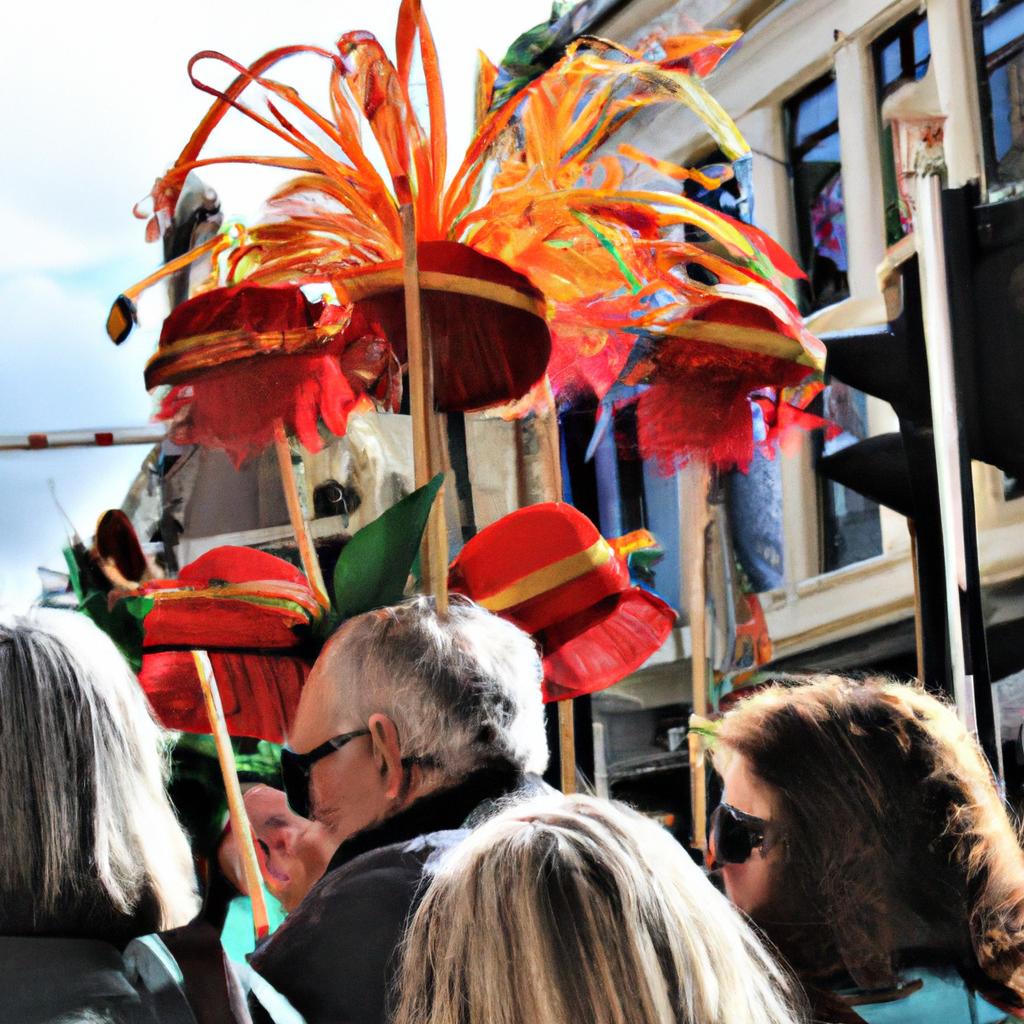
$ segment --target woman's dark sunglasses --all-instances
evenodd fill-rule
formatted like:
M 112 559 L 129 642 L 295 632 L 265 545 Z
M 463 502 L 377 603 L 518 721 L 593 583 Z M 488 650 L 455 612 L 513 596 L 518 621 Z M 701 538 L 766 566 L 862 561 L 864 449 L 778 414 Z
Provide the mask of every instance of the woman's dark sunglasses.
M 769 828 L 769 822 L 741 811 L 725 803 L 720 803 L 712 814 L 710 831 L 711 846 L 716 864 L 740 864 L 746 862 L 751 856 L 754 850 L 760 848 L 762 857 L 768 852 L 768 844 L 766 838 Z
M 286 747 L 281 749 L 281 772 L 284 789 L 291 811 L 305 818 L 310 818 L 309 793 L 309 779 L 312 767 L 318 761 L 342 748 L 350 741 L 364 735 L 369 735 L 369 729 L 361 729 L 333 737 L 307 753 L 297 754 Z

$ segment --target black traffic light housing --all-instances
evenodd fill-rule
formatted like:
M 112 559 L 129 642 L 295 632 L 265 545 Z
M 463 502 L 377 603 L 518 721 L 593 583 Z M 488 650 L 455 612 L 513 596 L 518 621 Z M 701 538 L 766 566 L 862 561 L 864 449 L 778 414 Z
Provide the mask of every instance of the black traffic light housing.
M 943 190 L 942 203 L 947 292 L 953 337 L 953 354 L 959 433 L 967 588 L 960 595 L 967 675 L 973 678 L 979 737 L 994 767 L 999 761 L 981 601 L 970 459 L 977 458 L 1024 479 L 1024 330 L 1024 198 L 979 208 L 974 188 Z M 909 517 L 916 534 L 926 684 L 953 694 L 945 597 L 943 547 L 918 264 L 915 256 L 901 267 L 903 302 L 899 318 L 885 326 L 823 336 L 828 352 L 826 374 L 891 403 L 899 418 L 901 432 L 867 439 L 819 460 L 821 474 Z

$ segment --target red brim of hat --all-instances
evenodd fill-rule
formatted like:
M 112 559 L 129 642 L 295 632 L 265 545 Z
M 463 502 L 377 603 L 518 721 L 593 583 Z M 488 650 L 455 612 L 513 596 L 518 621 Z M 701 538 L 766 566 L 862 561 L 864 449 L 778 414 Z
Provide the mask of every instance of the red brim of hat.
M 676 613 L 666 602 L 642 588 L 634 587 L 610 597 L 584 612 L 545 630 L 539 637 L 544 653 L 544 701 L 549 702 L 580 696 L 610 687 L 638 668 L 663 645 L 676 620 Z
M 253 652 L 209 652 L 229 734 L 283 743 L 290 722 L 295 712 L 310 665 L 299 657 Z M 145 653 L 139 675 L 140 682 L 158 719 L 165 728 L 188 733 L 208 734 L 212 731 L 193 657 L 188 651 Z

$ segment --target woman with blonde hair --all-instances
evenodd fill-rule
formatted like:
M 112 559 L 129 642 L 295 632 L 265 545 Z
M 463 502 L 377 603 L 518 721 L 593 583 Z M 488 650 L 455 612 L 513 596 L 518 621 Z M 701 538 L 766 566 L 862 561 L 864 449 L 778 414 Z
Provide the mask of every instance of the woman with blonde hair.
M 81 614 L 51 611 L 20 617 L 0 612 L 0 822 L 0 1020 L 27 1023 L 98 1012 L 105 1021 L 165 1019 L 141 1015 L 142 998 L 130 983 L 121 953 L 132 939 L 188 923 L 198 909 L 191 853 L 164 789 L 163 733 L 154 721 L 140 687 L 110 640 Z
M 395 1024 L 704 1024 L 798 1024 L 803 1018 L 786 978 L 748 927 L 666 831 L 626 807 L 583 796 L 553 796 L 509 807 L 478 828 L 443 859 L 413 918 L 404 945 Z
M 711 848 L 730 898 L 758 924 L 799 975 L 817 1011 L 828 1020 L 877 1023 L 892 1021 L 982 1024 L 1024 1014 L 1024 854 L 980 748 L 951 707 L 918 688 L 881 679 L 855 680 L 830 676 L 791 686 L 775 685 L 744 700 L 726 714 L 717 731 L 714 759 L 724 781 L 723 801 L 712 818 Z

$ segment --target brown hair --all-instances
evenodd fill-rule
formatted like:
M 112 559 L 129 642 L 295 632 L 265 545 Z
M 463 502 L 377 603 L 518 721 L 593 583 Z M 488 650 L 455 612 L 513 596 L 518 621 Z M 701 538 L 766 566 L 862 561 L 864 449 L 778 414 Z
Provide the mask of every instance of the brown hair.
M 970 983 L 1003 985 L 1002 997 L 1018 1006 L 1024 993 L 1024 854 L 980 749 L 949 706 L 915 687 L 878 678 L 859 681 L 831 676 L 792 686 L 775 685 L 748 698 L 725 716 L 718 732 L 718 760 L 733 752 L 743 755 L 756 775 L 772 789 L 782 848 L 773 887 L 777 893 L 761 925 L 803 975 L 846 969 L 857 982 L 870 986 L 891 983 L 901 955 L 936 958 L 958 967 Z

